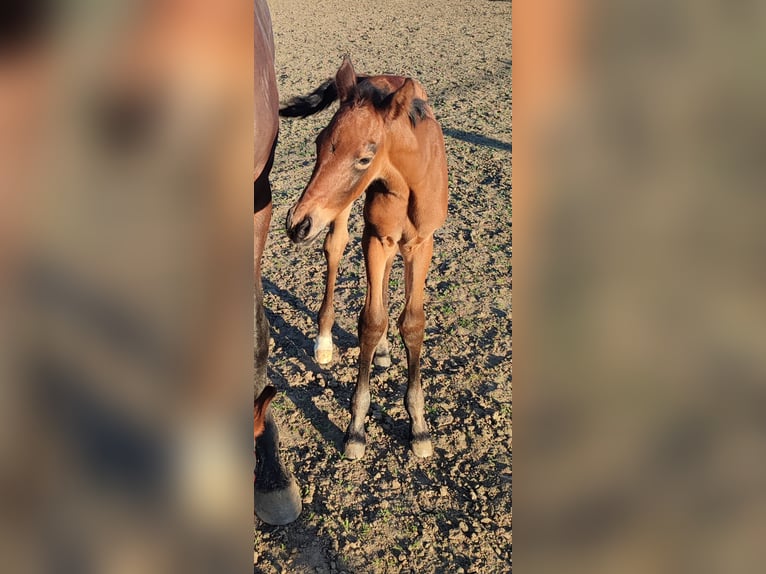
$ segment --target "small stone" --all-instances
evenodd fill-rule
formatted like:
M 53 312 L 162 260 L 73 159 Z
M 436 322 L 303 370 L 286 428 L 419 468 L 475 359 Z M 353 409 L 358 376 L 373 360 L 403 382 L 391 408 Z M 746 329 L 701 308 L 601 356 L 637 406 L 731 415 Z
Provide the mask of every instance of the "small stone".
M 391 486 L 394 489 L 399 489 L 401 485 L 399 480 L 396 480 L 396 479 L 392 481 Z
M 449 491 L 447 487 L 445 486 L 441 486 L 439 494 L 443 497 L 447 497 L 449 495 Z
M 437 418 L 436 422 L 439 427 L 444 427 L 448 426 L 452 424 L 454 420 L 453 416 L 447 413 L 441 415 Z
M 468 526 L 464 521 L 460 521 L 458 527 L 459 525 L 459 529 L 463 532 L 467 532 L 468 530 Z

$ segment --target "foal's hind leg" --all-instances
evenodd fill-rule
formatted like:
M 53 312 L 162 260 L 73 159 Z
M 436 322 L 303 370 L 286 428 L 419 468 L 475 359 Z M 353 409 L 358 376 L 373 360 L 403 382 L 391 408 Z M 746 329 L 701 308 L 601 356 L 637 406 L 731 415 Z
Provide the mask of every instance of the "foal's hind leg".
M 405 270 L 405 307 L 398 321 L 399 331 L 406 349 L 408 368 L 408 386 L 405 398 L 405 405 L 410 417 L 411 445 L 414 454 L 419 457 L 429 457 L 433 451 L 426 421 L 424 415 L 424 400 L 420 374 L 420 355 L 424 336 L 425 316 L 423 308 L 425 282 L 433 251 L 433 237 L 414 247 L 405 246 L 402 250 Z
M 389 344 L 388 337 L 386 329 L 376 347 L 374 355 L 373 363 L 376 367 L 380 367 L 385 369 L 389 367 L 391 363 Z M 389 279 L 392 266 L 396 253 L 397 252 L 393 251 L 386 262 L 383 281 L 383 306 L 387 316 L 388 315 L 389 305 Z
M 338 215 L 331 225 L 324 242 L 324 250 L 327 266 L 324 297 L 318 315 L 319 330 L 314 347 L 314 357 L 318 364 L 323 365 L 328 364 L 332 361 L 333 347 L 331 332 L 335 317 L 333 299 L 339 264 L 348 241 L 349 237 L 347 226 L 351 205 Z
M 360 346 L 358 378 L 352 399 L 351 410 L 352 418 L 346 433 L 344 455 L 350 459 L 358 459 L 364 455 L 366 438 L 364 427 L 364 421 L 370 405 L 369 383 L 372 359 L 377 346 L 386 332 L 388 324 L 388 313 L 384 306 L 384 288 L 383 279 L 386 273 L 387 262 L 395 255 L 396 245 L 384 239 L 368 236 L 366 229 L 362 242 L 364 251 L 367 277 L 367 292 L 364 306 L 360 315 L 358 329 Z

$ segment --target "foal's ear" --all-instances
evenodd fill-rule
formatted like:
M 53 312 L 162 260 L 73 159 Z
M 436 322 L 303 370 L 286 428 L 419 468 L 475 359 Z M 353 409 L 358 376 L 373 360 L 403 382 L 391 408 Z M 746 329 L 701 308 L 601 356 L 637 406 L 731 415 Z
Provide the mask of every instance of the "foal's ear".
M 357 83 L 356 74 L 349 56 L 346 55 L 341 66 L 336 74 L 335 82 L 340 102 L 343 102 L 350 98 L 353 94 Z
M 391 103 L 388 112 L 388 119 L 392 120 L 398 117 L 401 113 L 406 112 L 410 109 L 412 102 L 416 97 L 416 89 L 414 81 L 410 78 L 407 78 L 402 86 L 395 92 L 391 96 Z

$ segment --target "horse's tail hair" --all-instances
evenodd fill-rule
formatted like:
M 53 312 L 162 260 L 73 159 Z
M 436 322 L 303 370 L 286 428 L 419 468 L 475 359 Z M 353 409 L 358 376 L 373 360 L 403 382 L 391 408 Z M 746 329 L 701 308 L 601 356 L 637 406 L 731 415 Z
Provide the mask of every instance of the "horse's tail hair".
M 304 118 L 319 112 L 330 106 L 338 97 L 337 89 L 334 78 L 330 78 L 324 82 L 310 94 L 303 96 L 296 96 L 286 102 L 279 110 L 279 115 L 285 117 L 299 117 Z
M 338 97 L 337 87 L 334 78 L 329 78 L 308 95 L 293 97 L 280 107 L 279 111 L 279 115 L 283 117 L 298 117 L 303 118 L 317 113 L 329 107 Z M 365 75 L 356 75 L 358 83 L 370 77 Z

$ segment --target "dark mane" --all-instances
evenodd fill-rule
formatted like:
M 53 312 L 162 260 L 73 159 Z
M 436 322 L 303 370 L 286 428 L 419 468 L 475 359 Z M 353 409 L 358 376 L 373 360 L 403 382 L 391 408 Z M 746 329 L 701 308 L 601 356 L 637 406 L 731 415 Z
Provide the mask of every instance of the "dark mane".
M 387 109 L 391 104 L 393 97 L 393 93 L 375 86 L 371 82 L 363 81 L 357 85 L 354 101 L 357 105 L 367 101 L 371 102 L 376 109 L 381 110 Z M 428 105 L 426 101 L 416 97 L 412 102 L 408 114 L 412 126 L 415 127 L 419 122 L 427 117 L 428 113 Z
M 411 107 L 408 114 L 412 125 L 414 128 L 418 123 L 418 122 L 426 118 L 428 114 L 428 106 L 427 102 L 419 98 L 415 98 L 412 102 Z
M 376 109 L 380 110 L 385 109 L 390 105 L 391 99 L 391 92 L 380 88 L 368 81 L 363 81 L 358 83 L 355 89 L 355 103 L 362 103 L 366 101 L 371 102 Z

